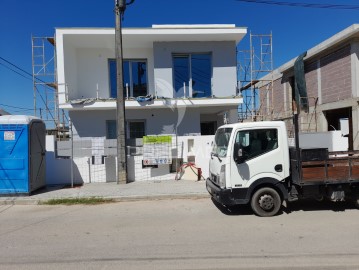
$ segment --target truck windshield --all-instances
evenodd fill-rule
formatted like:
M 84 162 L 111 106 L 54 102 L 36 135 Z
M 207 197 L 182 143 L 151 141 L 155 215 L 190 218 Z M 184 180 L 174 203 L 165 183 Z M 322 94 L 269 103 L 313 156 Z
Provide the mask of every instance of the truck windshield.
M 212 153 L 219 156 L 220 157 L 224 157 L 227 155 L 227 151 L 230 137 L 232 132 L 232 128 L 221 128 L 223 129 L 218 129 L 215 135 L 213 149 L 212 148 Z

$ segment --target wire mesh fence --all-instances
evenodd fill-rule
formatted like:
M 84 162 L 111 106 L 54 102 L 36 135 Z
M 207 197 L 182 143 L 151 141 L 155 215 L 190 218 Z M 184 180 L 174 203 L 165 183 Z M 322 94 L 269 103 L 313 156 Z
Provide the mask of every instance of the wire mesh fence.
M 183 162 L 183 142 L 178 142 L 176 136 L 172 135 L 156 135 L 152 136 L 146 136 L 142 139 L 127 140 L 127 169 L 129 181 L 164 180 L 174 179 L 177 168 L 181 166 Z M 66 158 L 71 159 L 72 169 L 72 179 L 75 184 L 102 182 L 115 182 L 117 179 L 117 139 L 106 139 L 102 137 L 92 137 L 90 138 L 77 139 L 66 141 L 56 141 L 56 156 L 59 158 Z

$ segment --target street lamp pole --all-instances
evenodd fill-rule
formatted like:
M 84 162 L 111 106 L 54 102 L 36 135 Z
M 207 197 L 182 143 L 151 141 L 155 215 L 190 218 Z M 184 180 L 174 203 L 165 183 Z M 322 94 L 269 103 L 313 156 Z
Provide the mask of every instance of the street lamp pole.
M 117 111 L 116 115 L 117 131 L 117 184 L 127 184 L 127 173 L 126 150 L 126 138 L 125 115 L 125 101 L 124 97 L 123 68 L 123 60 L 122 37 L 122 29 L 121 24 L 124 13 L 127 5 L 132 4 L 135 0 L 131 0 L 128 4 L 125 0 L 115 0 L 115 13 L 116 17 L 115 38 L 116 63 L 117 73 Z

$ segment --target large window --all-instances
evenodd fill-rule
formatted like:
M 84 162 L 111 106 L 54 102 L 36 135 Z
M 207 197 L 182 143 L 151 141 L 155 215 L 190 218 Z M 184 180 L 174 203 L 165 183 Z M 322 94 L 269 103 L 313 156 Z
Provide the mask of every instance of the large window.
M 234 157 L 236 160 L 238 150 L 242 148 L 242 155 L 245 160 L 253 158 L 260 155 L 278 148 L 278 136 L 277 129 L 258 129 L 254 130 L 250 130 L 240 131 L 236 134 L 234 152 Z
M 128 86 L 128 95 L 130 97 L 147 96 L 147 64 L 145 60 L 123 60 L 123 68 L 124 90 L 124 97 L 127 97 L 126 83 Z M 109 62 L 110 89 L 110 95 L 113 99 L 117 97 L 117 81 L 116 74 L 117 76 L 116 59 L 110 59 Z
M 208 97 L 212 95 L 211 88 L 212 69 L 211 58 L 211 54 L 207 53 L 195 53 L 191 54 L 173 54 L 173 67 L 174 89 L 174 97 L 189 97 L 189 92 L 190 86 L 192 89 L 192 97 Z
M 126 122 L 127 134 L 127 139 L 130 139 L 141 138 L 146 135 L 145 125 L 145 121 L 143 120 L 133 120 Z M 116 120 L 107 120 L 106 123 L 106 139 L 117 139 L 117 125 Z

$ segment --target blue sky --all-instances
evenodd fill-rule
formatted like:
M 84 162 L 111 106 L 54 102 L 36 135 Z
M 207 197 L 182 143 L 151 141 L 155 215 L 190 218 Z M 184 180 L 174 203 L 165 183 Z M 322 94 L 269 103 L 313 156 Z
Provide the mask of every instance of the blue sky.
M 135 0 L 134 4 L 128 7 L 125 14 L 124 27 L 149 27 L 153 24 L 201 24 L 228 23 L 247 28 L 254 34 L 268 34 L 272 30 L 273 38 L 273 46 L 274 66 L 277 67 L 288 61 L 340 31 L 355 23 L 359 23 L 359 10 L 338 10 L 307 8 L 247 3 L 234 0 L 224 0 L 220 1 L 208 0 Z M 53 36 L 55 27 L 114 27 L 114 15 L 113 10 L 114 0 L 64 0 L 60 1 L 46 0 L 0 0 L 0 56 L 30 73 L 32 69 L 31 42 L 31 35 L 38 36 Z M 32 114 L 33 104 L 33 89 L 32 80 L 27 79 L 0 65 L 0 107 L 14 114 Z M 359 5 L 358 0 L 294 0 L 285 2 L 296 2 Z M 239 46 L 240 51 L 249 49 L 249 35 L 248 35 Z M 0 58 L 0 63 L 4 63 Z

